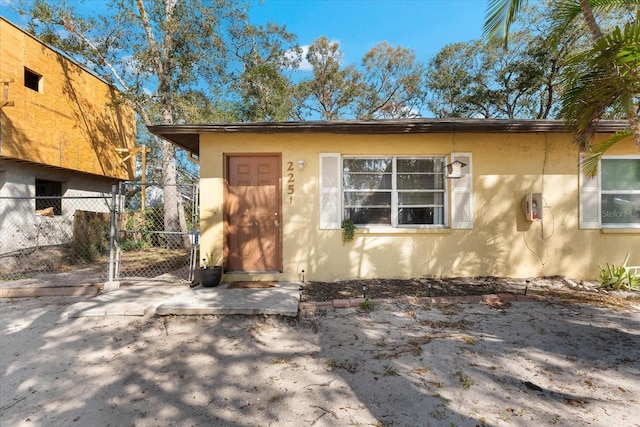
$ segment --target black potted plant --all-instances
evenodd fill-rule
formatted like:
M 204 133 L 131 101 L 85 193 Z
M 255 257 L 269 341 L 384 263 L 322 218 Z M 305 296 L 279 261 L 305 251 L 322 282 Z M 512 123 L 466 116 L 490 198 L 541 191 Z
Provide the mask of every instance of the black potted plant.
M 214 258 L 212 254 L 207 253 L 205 258 L 202 259 L 202 265 L 199 271 L 200 273 L 200 282 L 203 287 L 214 287 L 219 285 L 221 281 L 223 271 L 223 267 L 221 265 L 217 265 L 216 259 Z

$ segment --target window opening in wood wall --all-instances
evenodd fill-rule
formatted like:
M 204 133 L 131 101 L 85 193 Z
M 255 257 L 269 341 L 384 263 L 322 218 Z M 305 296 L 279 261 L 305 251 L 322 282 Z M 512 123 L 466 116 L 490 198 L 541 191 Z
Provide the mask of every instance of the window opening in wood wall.
M 40 93 L 41 89 L 41 82 L 42 76 L 26 68 L 24 70 L 24 83 L 25 87 L 29 88 Z

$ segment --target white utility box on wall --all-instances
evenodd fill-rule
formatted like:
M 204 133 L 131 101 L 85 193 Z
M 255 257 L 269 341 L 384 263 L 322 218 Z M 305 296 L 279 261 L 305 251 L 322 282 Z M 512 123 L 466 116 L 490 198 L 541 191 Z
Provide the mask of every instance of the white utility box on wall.
M 525 214 L 526 220 L 530 221 L 543 220 L 543 202 L 542 193 L 529 193 L 525 195 Z

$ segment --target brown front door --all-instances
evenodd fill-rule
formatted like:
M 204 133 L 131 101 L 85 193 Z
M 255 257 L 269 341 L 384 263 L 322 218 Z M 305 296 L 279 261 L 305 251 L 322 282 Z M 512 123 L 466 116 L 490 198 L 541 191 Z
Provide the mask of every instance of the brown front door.
M 280 189 L 281 162 L 280 155 L 226 155 L 226 174 L 227 190 L 225 195 L 226 255 L 226 271 L 260 272 L 281 271 L 280 218 L 281 214 Z

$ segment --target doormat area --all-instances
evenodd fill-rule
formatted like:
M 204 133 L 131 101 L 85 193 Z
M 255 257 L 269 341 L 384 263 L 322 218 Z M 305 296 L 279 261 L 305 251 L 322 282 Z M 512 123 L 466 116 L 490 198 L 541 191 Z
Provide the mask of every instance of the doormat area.
M 240 281 L 238 282 L 233 282 L 228 284 L 227 289 L 251 289 L 268 288 L 275 287 L 278 282 L 274 281 Z

